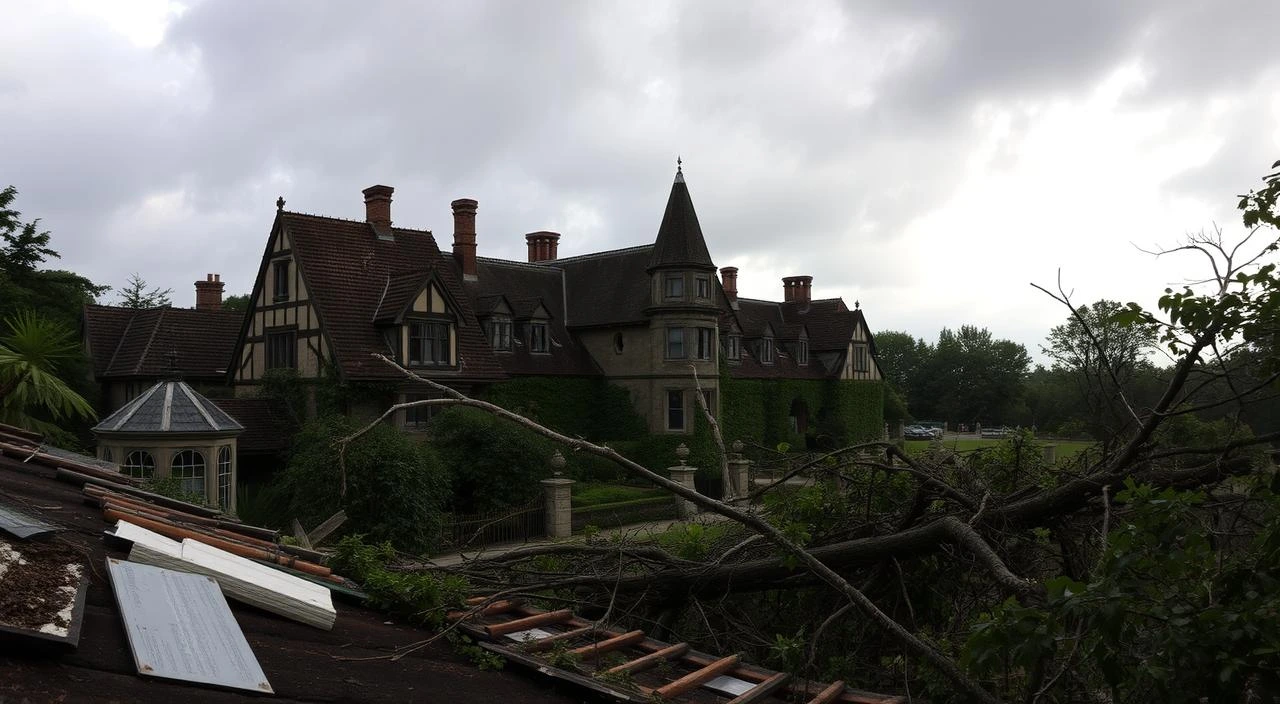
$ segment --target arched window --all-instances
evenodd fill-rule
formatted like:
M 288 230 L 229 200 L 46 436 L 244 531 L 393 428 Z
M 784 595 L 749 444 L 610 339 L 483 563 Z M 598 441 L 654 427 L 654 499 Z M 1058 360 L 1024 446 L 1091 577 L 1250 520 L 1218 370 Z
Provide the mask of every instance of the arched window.
M 146 479 L 150 479 L 154 477 L 155 465 L 154 459 L 150 453 L 144 450 L 133 450 L 126 455 L 124 463 L 121 468 L 123 473 L 136 478 Z
M 205 460 L 203 454 L 196 450 L 182 450 L 174 454 L 171 466 L 171 477 L 178 480 L 182 491 L 204 497 L 205 493 Z
M 231 510 L 232 480 L 231 453 L 230 448 L 224 446 L 218 450 L 217 473 L 218 507 L 224 511 Z

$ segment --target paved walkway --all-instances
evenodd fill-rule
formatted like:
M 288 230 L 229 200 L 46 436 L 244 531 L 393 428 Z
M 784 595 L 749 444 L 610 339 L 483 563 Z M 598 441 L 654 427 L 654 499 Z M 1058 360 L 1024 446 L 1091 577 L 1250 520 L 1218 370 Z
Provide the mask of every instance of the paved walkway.
M 556 539 L 547 537 L 520 542 L 501 543 L 484 546 L 473 551 L 465 551 L 440 555 L 427 559 L 428 563 L 441 567 L 454 566 L 470 560 L 495 558 L 519 549 L 538 545 L 586 543 L 586 536 L 579 533 L 566 538 Z M 595 535 L 597 540 L 603 539 L 609 541 L 616 539 L 635 541 L 647 540 L 666 532 L 674 526 L 687 523 L 706 524 L 729 520 L 721 515 L 712 513 L 701 513 L 691 520 L 672 519 L 632 524 L 611 528 L 602 529 Z

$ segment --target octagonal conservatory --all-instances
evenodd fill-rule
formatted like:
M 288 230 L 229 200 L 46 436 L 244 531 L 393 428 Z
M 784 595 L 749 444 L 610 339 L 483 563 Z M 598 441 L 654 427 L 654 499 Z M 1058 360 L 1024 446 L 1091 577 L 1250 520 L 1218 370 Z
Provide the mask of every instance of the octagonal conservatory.
M 243 427 L 209 400 L 178 379 L 159 382 L 112 414 L 92 429 L 97 439 L 97 456 L 101 459 L 119 464 L 123 473 L 143 479 L 175 479 L 183 491 L 203 497 L 205 502 L 228 512 L 235 512 L 236 478 L 236 444 Z

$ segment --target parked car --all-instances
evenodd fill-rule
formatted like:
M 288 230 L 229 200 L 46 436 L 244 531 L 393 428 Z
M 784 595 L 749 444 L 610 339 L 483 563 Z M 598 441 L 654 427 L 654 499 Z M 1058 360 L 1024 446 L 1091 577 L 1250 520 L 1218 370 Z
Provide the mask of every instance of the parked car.
M 942 436 L 942 430 L 938 428 L 933 428 L 917 425 L 912 425 L 904 428 L 904 438 L 915 440 L 928 440 Z

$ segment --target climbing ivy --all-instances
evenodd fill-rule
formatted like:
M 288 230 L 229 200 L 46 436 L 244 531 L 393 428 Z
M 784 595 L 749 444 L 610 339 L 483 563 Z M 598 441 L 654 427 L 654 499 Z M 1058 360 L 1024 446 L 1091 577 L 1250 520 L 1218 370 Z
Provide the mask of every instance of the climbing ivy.
M 810 438 L 819 446 L 836 447 L 876 438 L 882 434 L 884 387 L 881 381 L 762 379 L 732 379 L 722 375 L 721 382 L 722 404 L 722 431 L 727 443 L 735 440 L 754 441 L 770 446 L 785 442 L 793 447 L 804 448 Z M 801 400 L 808 409 L 808 438 L 792 431 L 789 418 L 792 402 Z

